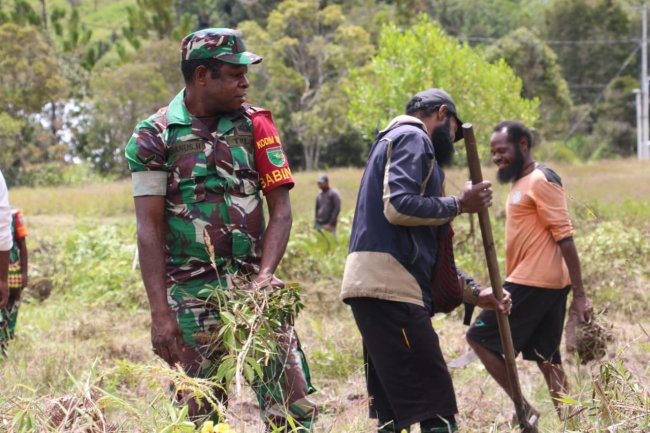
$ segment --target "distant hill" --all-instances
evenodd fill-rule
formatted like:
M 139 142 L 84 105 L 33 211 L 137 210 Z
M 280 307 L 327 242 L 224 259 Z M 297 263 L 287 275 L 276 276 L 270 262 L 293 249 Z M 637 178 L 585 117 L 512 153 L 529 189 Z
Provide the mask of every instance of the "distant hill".
M 92 40 L 104 40 L 110 37 L 112 32 L 120 30 L 126 23 L 126 7 L 136 3 L 136 0 L 44 0 L 47 11 L 48 19 L 55 7 L 59 7 L 64 8 L 69 11 L 72 5 L 78 6 L 82 22 L 88 27 L 93 29 L 93 33 Z M 30 0 L 29 2 L 37 12 L 41 13 L 42 9 L 42 3 L 38 0 Z

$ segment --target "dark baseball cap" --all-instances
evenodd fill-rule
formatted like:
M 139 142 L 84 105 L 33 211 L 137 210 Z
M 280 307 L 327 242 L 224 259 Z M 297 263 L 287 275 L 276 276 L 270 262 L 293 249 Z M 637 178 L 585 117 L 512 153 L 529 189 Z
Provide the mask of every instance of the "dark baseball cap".
M 262 61 L 262 57 L 256 54 L 246 51 L 242 34 L 237 30 L 225 28 L 207 28 L 191 33 L 184 38 L 181 44 L 181 61 L 189 60 L 214 58 L 231 64 L 242 65 L 255 64 Z
M 426 108 L 431 108 L 438 107 L 446 104 L 450 112 L 455 118 L 457 122 L 457 130 L 454 138 L 454 142 L 461 140 L 463 137 L 462 122 L 457 113 L 455 104 L 451 96 L 443 90 L 439 88 L 432 88 L 420 92 L 413 96 L 409 102 L 408 106 L 415 109 Z
M 322 174 L 318 177 L 317 182 L 318 184 L 328 182 L 328 176 L 326 174 Z

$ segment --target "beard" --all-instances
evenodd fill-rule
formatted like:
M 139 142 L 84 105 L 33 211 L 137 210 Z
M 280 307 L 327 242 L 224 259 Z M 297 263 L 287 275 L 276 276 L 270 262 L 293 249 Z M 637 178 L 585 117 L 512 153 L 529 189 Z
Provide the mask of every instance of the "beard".
M 499 182 L 504 184 L 509 183 L 513 181 L 518 177 L 522 170 L 524 165 L 524 158 L 520 148 L 515 145 L 515 158 L 513 162 L 507 167 L 502 169 L 498 169 L 497 174 L 497 178 Z
M 431 135 L 431 139 L 434 147 L 434 152 L 435 158 L 441 166 L 447 166 L 451 165 L 455 151 L 453 144 L 453 138 L 451 135 L 451 120 L 448 116 L 445 123 L 434 128 Z

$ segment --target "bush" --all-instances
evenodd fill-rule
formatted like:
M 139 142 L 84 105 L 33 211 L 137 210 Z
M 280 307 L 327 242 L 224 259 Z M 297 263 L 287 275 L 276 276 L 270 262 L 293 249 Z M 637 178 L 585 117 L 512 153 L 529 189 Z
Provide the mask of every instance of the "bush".
M 572 433 L 580 431 L 635 432 L 647 432 L 650 425 L 650 420 L 648 404 L 648 388 L 638 376 L 626 366 L 624 353 L 619 352 L 614 360 L 601 364 L 597 373 L 592 373 L 591 389 L 586 389 L 578 396 L 581 400 L 569 397 L 560 398 L 561 401 L 574 407 L 573 414 L 566 423 L 566 432 Z M 649 346 L 644 346 L 646 354 L 650 351 Z
M 536 158 L 541 161 L 548 161 L 572 163 L 576 163 L 580 161 L 580 157 L 576 150 L 582 146 L 584 142 L 584 136 L 579 135 L 572 138 L 566 143 L 559 141 L 544 141 L 540 146 L 535 148 Z
M 292 231 L 290 240 L 280 268 L 281 277 L 289 281 L 299 281 L 304 285 L 308 282 L 317 283 L 327 281 L 338 287 L 342 278 L 345 261 L 347 257 L 352 218 L 351 213 L 339 218 L 336 238 L 326 231 L 317 232 L 307 220 L 301 220 L 295 223 Z
M 16 174 L 9 184 L 18 186 L 37 187 L 76 186 L 91 183 L 96 183 L 115 179 L 111 177 L 102 176 L 98 173 L 92 170 L 88 164 L 69 164 L 58 162 L 52 162 L 27 166 Z
M 145 292 L 142 286 L 139 272 L 133 269 L 136 244 L 133 227 L 103 225 L 98 227 L 80 226 L 68 234 L 62 241 L 62 247 L 57 260 L 62 271 L 55 278 L 55 291 L 86 304 L 118 307 L 127 309 L 147 306 Z
M 639 311 L 644 310 L 648 300 L 648 296 L 645 292 L 645 284 L 642 277 L 647 271 L 647 259 L 650 255 L 650 245 L 644 235 L 635 228 L 618 221 L 606 221 L 598 224 L 592 229 L 583 231 L 583 235 L 577 240 L 581 260 L 584 283 L 588 293 L 593 297 L 597 309 L 600 304 L 607 303 L 617 307 L 624 307 Z M 626 296 L 621 296 L 624 291 Z

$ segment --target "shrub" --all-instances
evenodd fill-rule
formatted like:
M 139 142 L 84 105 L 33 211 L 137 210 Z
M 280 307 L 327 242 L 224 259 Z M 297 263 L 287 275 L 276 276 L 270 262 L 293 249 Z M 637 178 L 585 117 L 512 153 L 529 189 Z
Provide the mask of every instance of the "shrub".
M 62 245 L 58 260 L 61 271 L 55 278 L 55 291 L 59 291 L 65 296 L 72 297 L 82 302 L 92 305 L 110 305 L 126 308 L 142 307 L 146 305 L 145 291 L 142 287 L 139 272 L 134 272 L 134 259 L 136 248 L 135 236 L 132 227 L 102 225 L 97 227 L 80 226 L 61 239 Z
M 280 270 L 282 277 L 291 281 L 297 281 L 317 283 L 325 280 L 338 286 L 341 280 L 347 256 L 352 217 L 350 213 L 339 218 L 336 238 L 326 231 L 317 232 L 307 220 L 299 220 L 294 225 L 289 243 Z
M 645 292 L 642 277 L 647 271 L 647 259 L 650 255 L 650 245 L 644 235 L 636 228 L 619 221 L 606 221 L 598 224 L 591 230 L 584 230 L 582 235 L 577 241 L 580 254 L 584 283 L 588 292 L 594 299 L 597 305 L 604 302 L 620 307 L 628 307 L 634 310 L 644 309 L 648 298 Z M 624 291 L 626 296 L 621 296 Z

